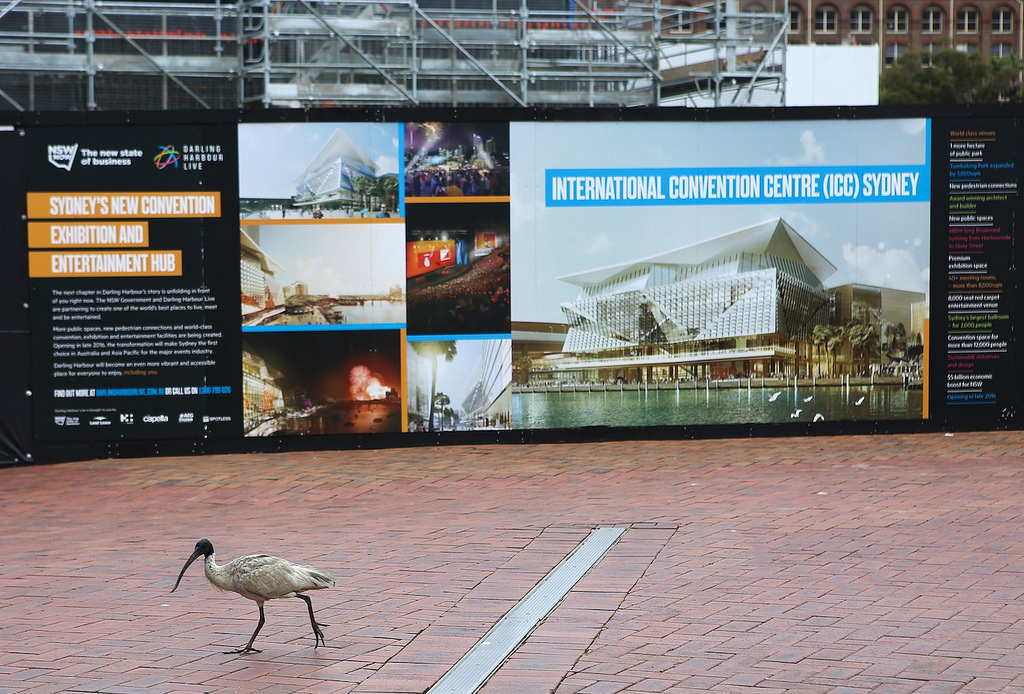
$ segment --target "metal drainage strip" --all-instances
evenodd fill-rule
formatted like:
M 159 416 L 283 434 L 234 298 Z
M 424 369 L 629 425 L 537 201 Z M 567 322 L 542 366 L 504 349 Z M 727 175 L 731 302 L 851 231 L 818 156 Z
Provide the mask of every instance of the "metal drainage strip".
M 603 556 L 625 531 L 625 528 L 597 528 L 556 566 L 507 613 L 443 676 L 428 690 L 428 694 L 471 694 L 477 691 L 513 652 L 541 620 L 545 618 L 574 586 Z

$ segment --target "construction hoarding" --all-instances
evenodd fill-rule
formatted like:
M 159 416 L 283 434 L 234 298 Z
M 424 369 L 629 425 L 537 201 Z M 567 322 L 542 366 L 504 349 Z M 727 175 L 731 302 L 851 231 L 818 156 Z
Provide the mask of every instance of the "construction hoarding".
M 4 243 L 22 259 L 6 277 L 11 354 L 30 352 L 29 388 L 5 409 L 7 458 L 25 460 L 66 447 L 115 455 L 150 451 L 150 442 L 190 442 L 193 450 L 332 445 L 385 445 L 429 439 L 455 442 L 485 431 L 509 441 L 575 435 L 695 434 L 724 426 L 763 431 L 940 428 L 959 422 L 1003 427 L 1016 420 L 1014 228 L 1020 127 L 1014 110 L 994 109 L 989 117 L 854 109 L 842 114 L 778 110 L 663 111 L 296 112 L 248 120 L 217 114 L 151 114 L 140 120 L 26 118 L 0 134 L 16 184 L 5 195 Z

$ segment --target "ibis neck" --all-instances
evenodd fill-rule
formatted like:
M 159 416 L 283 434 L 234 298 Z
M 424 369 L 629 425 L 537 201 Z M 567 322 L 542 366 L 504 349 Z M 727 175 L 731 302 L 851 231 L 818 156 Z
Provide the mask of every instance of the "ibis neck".
M 223 576 L 222 567 L 216 564 L 214 552 L 204 557 L 204 571 L 207 578 L 214 585 L 222 588 Z

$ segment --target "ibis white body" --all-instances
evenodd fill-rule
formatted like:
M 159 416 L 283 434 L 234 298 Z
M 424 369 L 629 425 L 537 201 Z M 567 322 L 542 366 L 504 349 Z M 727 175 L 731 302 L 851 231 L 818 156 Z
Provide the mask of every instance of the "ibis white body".
M 239 557 L 223 565 L 218 565 L 212 552 L 204 561 L 205 574 L 210 583 L 222 590 L 233 592 L 259 603 L 278 598 L 294 597 L 303 592 L 334 587 L 336 581 L 328 573 L 308 566 L 299 566 L 279 557 L 263 554 L 255 554 Z
M 219 589 L 236 593 L 257 603 L 260 616 L 259 622 L 246 647 L 228 653 L 241 653 L 260 652 L 251 646 L 265 622 L 264 603 L 273 599 L 295 597 L 306 602 L 315 639 L 314 649 L 325 641 L 320 627 L 325 625 L 316 623 L 310 598 L 303 594 L 308 591 L 333 587 L 336 581 L 329 573 L 312 567 L 298 565 L 281 558 L 264 554 L 255 554 L 239 557 L 223 565 L 217 565 L 213 545 L 208 539 L 198 541 L 192 555 L 187 561 L 181 571 L 172 592 L 176 590 L 186 569 L 200 556 L 204 556 L 204 573 L 209 582 Z

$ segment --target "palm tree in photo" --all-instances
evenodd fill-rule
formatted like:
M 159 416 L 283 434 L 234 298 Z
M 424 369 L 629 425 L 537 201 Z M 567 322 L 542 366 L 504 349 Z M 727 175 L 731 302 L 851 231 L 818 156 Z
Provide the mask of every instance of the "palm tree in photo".
M 513 364 L 513 372 L 519 382 L 523 384 L 528 384 L 530 380 L 530 371 L 534 361 L 527 355 L 516 358 Z
M 846 338 L 846 329 L 842 326 L 829 326 L 827 333 L 826 348 L 832 356 L 831 373 L 832 378 L 837 376 L 838 360 L 838 352 Z
M 447 407 L 451 404 L 451 400 L 449 396 L 442 392 L 437 392 L 434 398 L 434 404 L 440 415 L 440 428 L 443 432 L 446 417 L 451 408 Z
M 389 210 L 396 211 L 398 206 L 397 206 L 399 182 L 396 176 L 389 175 L 378 178 L 373 186 L 373 192 L 380 202 L 387 205 Z
M 906 330 L 904 323 L 900 322 L 896 325 L 889 323 L 885 324 L 885 336 L 887 340 L 888 356 L 891 358 L 901 359 L 905 357 L 907 345 Z M 885 348 L 886 344 L 881 346 Z
M 364 175 L 358 175 L 353 182 L 355 189 L 359 193 L 361 209 L 371 209 L 372 197 L 376 184 L 375 178 Z
M 409 343 L 417 355 L 431 359 L 431 366 L 430 407 L 428 420 L 429 431 L 435 431 L 434 417 L 436 404 L 435 400 L 437 393 L 437 376 L 438 358 L 442 357 L 448 362 L 452 362 L 457 353 L 457 346 L 455 341 L 414 341 Z
M 829 327 L 824 325 L 819 324 L 814 326 L 811 338 L 812 343 L 817 349 L 817 353 L 819 365 L 818 371 L 819 375 L 824 375 L 828 373 L 828 365 L 829 367 L 827 352 L 825 358 L 825 374 L 822 373 L 820 365 L 823 348 L 828 341 Z
M 879 340 L 878 333 L 874 325 L 862 323 L 853 323 L 848 326 L 846 332 L 850 343 L 853 348 L 855 360 L 859 354 L 863 362 L 862 366 L 865 371 L 870 357 L 879 347 Z

